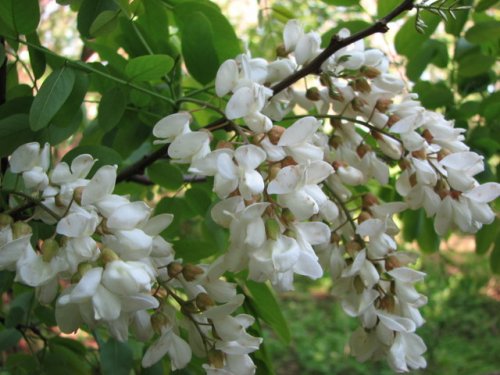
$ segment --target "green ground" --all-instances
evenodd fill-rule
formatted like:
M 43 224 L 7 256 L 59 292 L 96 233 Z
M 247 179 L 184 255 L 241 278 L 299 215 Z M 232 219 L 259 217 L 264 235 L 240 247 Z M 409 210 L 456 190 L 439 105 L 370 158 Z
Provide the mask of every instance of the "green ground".
M 429 304 L 422 310 L 427 322 L 418 332 L 428 344 L 428 351 L 426 355 L 428 366 L 426 370 L 412 372 L 416 374 L 449 375 L 500 375 L 500 280 L 492 278 L 486 259 L 479 257 L 472 253 L 455 253 L 447 252 L 440 255 L 425 256 L 421 269 L 428 273 L 425 285 L 420 286 L 422 291 L 429 296 Z M 281 296 L 285 316 L 289 322 L 293 340 L 291 347 L 285 347 L 268 331 L 267 345 L 274 361 L 277 374 L 282 375 L 306 374 L 311 375 L 375 375 L 394 374 L 385 363 L 359 363 L 347 354 L 346 344 L 350 333 L 357 324 L 354 320 L 346 316 L 328 293 L 329 280 L 321 280 L 312 286 L 305 281 L 298 283 L 297 291 Z

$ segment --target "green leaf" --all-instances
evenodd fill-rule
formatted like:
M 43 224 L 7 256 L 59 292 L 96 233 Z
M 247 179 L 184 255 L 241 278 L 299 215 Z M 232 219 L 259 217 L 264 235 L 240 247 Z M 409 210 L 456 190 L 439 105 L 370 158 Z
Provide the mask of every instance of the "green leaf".
M 30 128 L 29 123 L 29 117 L 27 114 L 17 113 L 5 118 L 0 119 L 0 157 L 8 156 L 18 147 L 23 144 L 33 140 L 36 135 Z
M 395 47 L 397 52 L 410 58 L 422 52 L 421 47 L 426 40 L 428 40 L 437 27 L 441 19 L 441 18 L 426 11 L 425 13 L 421 14 L 421 18 L 427 26 L 424 33 L 418 33 L 415 28 L 415 16 L 410 17 L 396 34 L 395 41 Z
M 0 294 L 4 293 L 5 292 L 11 288 L 16 274 L 15 272 L 3 270 L 4 271 L 0 271 Z M 5 183 L 5 180 L 1 181 Z
M 208 2 L 194 1 L 190 0 L 180 2 L 174 9 L 174 16 L 181 32 L 182 52 L 188 69 L 191 75 L 198 81 L 204 84 L 213 80 L 218 68 L 225 60 L 233 58 L 241 52 L 240 44 L 233 28 L 228 21 L 212 3 Z
M 378 1 L 377 4 L 377 17 L 380 18 L 384 17 L 387 15 L 400 4 L 400 0 L 384 0 L 382 1 Z
M 490 248 L 495 242 L 498 232 L 500 223 L 500 219 L 496 219 L 495 222 L 489 225 L 485 225 L 477 232 L 475 236 L 476 244 L 476 253 L 480 255 L 486 254 Z
M 418 238 L 420 231 L 420 220 L 421 210 L 408 210 L 403 213 L 402 217 L 403 223 L 403 238 L 405 242 L 411 242 Z
M 0 351 L 3 351 L 9 349 L 14 346 L 16 346 L 19 341 L 22 337 L 21 333 L 16 329 L 12 328 L 9 328 L 2 331 L 0 331 Z
M 274 295 L 268 286 L 264 283 L 258 283 L 250 280 L 246 280 L 245 284 L 250 293 L 251 300 L 256 310 L 259 317 L 263 319 L 278 336 L 285 345 L 290 344 L 291 336 L 287 322 L 282 313 L 281 307 L 278 304 Z
M 33 303 L 34 297 L 34 293 L 33 289 L 28 291 L 22 292 L 15 296 L 15 298 L 10 305 L 10 309 L 5 321 L 5 326 L 9 328 L 13 328 L 19 324 L 26 322 L 29 311 Z
M 36 49 L 29 45 L 28 44 L 28 49 L 30 60 L 32 70 L 35 77 L 37 79 L 41 78 L 45 72 L 46 68 L 46 61 L 44 53 Z M 26 35 L 26 39 L 29 43 L 37 46 L 41 46 L 38 36 L 37 32 L 33 32 Z
M 9 370 L 9 374 L 16 375 L 26 375 L 35 374 L 39 371 L 36 359 L 36 357 L 32 355 L 21 353 L 9 353 L 6 360 L 5 367 Z
M 182 26 L 182 52 L 185 62 L 190 74 L 198 81 L 203 84 L 207 84 L 215 78 L 219 65 L 217 54 L 214 43 L 214 37 L 209 19 L 202 12 L 197 12 L 190 15 L 190 22 Z
M 115 1 L 111 0 L 83 0 L 78 13 L 77 22 L 77 27 L 81 35 L 86 38 L 91 38 L 92 36 L 90 30 L 93 24 L 98 17 L 102 12 L 110 10 L 113 11 L 118 9 L 118 6 Z
M 466 9 L 468 10 L 463 10 L 454 12 L 455 17 L 448 17 L 448 19 L 445 23 L 445 28 L 446 32 L 455 36 L 458 37 L 461 33 L 465 24 L 469 18 L 470 13 L 470 9 Z M 469 6 L 473 4 L 473 0 L 463 0 L 460 5 Z
M 182 259 L 186 262 L 195 263 L 199 263 L 201 260 L 217 254 L 220 250 L 213 242 L 205 240 L 193 239 L 183 239 L 172 242 L 177 256 Z
M 499 1 L 500 0 L 480 0 L 478 4 L 474 7 L 474 10 L 477 12 L 482 12 L 496 5 Z
M 69 347 L 57 344 L 51 340 L 49 343 L 49 350 L 45 355 L 42 365 L 43 365 L 44 374 L 59 375 L 65 375 L 69 374 L 76 375 L 85 375 L 89 374 L 90 370 L 88 363 L 85 361 L 85 357 L 73 351 Z
M 480 44 L 486 41 L 496 41 L 500 39 L 500 21 L 488 21 L 476 24 L 467 30 L 465 34 L 465 38 L 469 41 L 473 43 Z
M 494 249 L 490 255 L 490 265 L 492 272 L 496 274 L 500 274 L 500 234 L 496 237 Z M 498 226 L 497 229 L 498 231 Z
M 37 27 L 40 20 L 40 15 L 39 0 L 9 0 L 12 1 L 12 8 L 14 25 L 16 30 L 19 34 L 28 34 L 34 31 Z M 5 1 L 10 1 L 8 0 L 2 0 Z
M 30 128 L 35 131 L 42 129 L 47 126 L 55 115 L 61 108 L 71 93 L 75 82 L 75 74 L 73 70 L 64 66 L 61 68 L 56 70 L 44 81 L 33 102 L 30 112 Z
M 421 230 L 417 238 L 417 242 L 422 252 L 427 254 L 439 251 L 440 241 L 439 235 L 435 232 L 433 219 L 426 217 L 424 210 L 420 210 L 420 226 Z
M 180 169 L 176 166 L 166 161 L 160 161 L 157 161 L 147 168 L 146 172 L 148 176 L 154 183 L 159 185 L 168 190 L 175 191 L 181 187 L 183 183 L 183 175 Z
M 459 60 L 459 64 L 458 75 L 465 77 L 471 77 L 479 75 L 488 72 L 493 65 L 496 61 L 496 58 L 493 56 L 487 56 L 483 54 L 479 53 L 472 53 L 464 56 Z
M 131 81 L 146 81 L 159 79 L 170 71 L 174 65 L 174 61 L 169 55 L 150 55 L 146 56 L 142 56 L 130 59 L 125 68 L 125 72 Z
M 419 99 L 425 108 L 434 109 L 441 107 L 445 107 L 453 105 L 454 101 L 453 94 L 448 86 L 443 82 L 432 83 L 425 81 L 418 81 L 414 88 L 414 91 L 419 94 Z
M 211 204 L 211 198 L 209 194 L 206 190 L 196 187 L 194 187 L 185 192 L 185 197 L 187 202 L 193 209 L 197 213 L 202 216 L 205 216 Z
M 152 49 L 156 53 L 165 53 L 164 49 L 168 42 L 169 34 L 169 22 L 166 8 L 161 0 L 144 0 L 142 1 L 144 8 L 144 13 L 139 16 L 136 24 L 144 30 L 143 34 L 148 41 Z
M 0 44 L 0 66 L 2 66 L 3 65 L 6 58 L 5 49 L 4 45 L 2 44 Z
M 133 366 L 133 357 L 131 348 L 125 343 L 120 342 L 112 338 L 110 338 L 107 342 L 100 346 L 99 350 L 101 361 L 101 370 L 103 375 L 129 375 Z
M 120 9 L 116 10 L 106 10 L 100 13 L 91 24 L 89 32 L 91 36 L 96 37 L 110 33 L 115 29 L 118 24 L 118 18 L 121 13 Z
M 425 70 L 428 64 L 435 60 L 441 68 L 447 66 L 448 58 L 447 47 L 445 43 L 435 40 L 430 39 L 423 43 L 420 53 L 412 56 L 409 60 L 406 70 L 408 76 L 412 81 L 417 81 Z
M 93 156 L 97 160 L 94 165 L 90 173 L 91 176 L 99 168 L 105 165 L 113 165 L 115 164 L 120 165 L 122 161 L 121 155 L 114 150 L 108 147 L 99 145 L 86 145 L 82 146 L 78 146 L 65 154 L 62 160 L 67 163 L 70 164 L 73 159 L 79 155 L 84 154 L 89 154 Z
M 106 132 L 114 128 L 118 124 L 126 109 L 127 101 L 123 88 L 115 87 L 103 93 L 99 105 L 97 118 L 99 125 L 99 127 Z

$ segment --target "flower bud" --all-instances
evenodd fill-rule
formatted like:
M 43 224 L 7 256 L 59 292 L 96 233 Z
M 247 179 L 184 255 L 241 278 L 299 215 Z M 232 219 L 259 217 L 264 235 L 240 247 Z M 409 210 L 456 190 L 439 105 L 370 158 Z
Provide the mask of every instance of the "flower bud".
M 221 140 L 217 143 L 216 148 L 217 149 L 227 149 L 234 150 L 234 146 L 233 143 L 225 140 Z
M 393 103 L 393 101 L 389 99 L 378 99 L 376 103 L 375 107 L 379 112 L 384 113 L 388 110 L 389 106 Z
M 194 281 L 198 276 L 204 273 L 203 269 L 197 266 L 190 264 L 185 264 L 183 268 L 182 273 L 186 281 L 191 282 L 189 281 Z
M 363 247 L 358 241 L 354 240 L 347 242 L 346 246 L 345 244 L 346 251 L 348 254 L 354 257 L 357 253 L 363 249 Z
M 275 179 L 281 169 L 281 165 L 279 164 L 274 164 L 270 166 L 268 173 L 268 177 L 269 181 L 271 181 Z
M 317 101 L 321 99 L 320 91 L 319 90 L 317 87 L 313 87 L 308 89 L 307 88 L 306 95 L 305 93 L 306 98 L 312 101 Z
M 343 140 L 342 137 L 334 135 L 330 137 L 329 141 L 329 145 L 335 149 L 336 149 L 341 145 Z
M 288 53 L 284 45 L 279 45 L 276 49 L 276 53 L 277 57 L 287 57 Z
M 363 158 L 366 154 L 372 150 L 370 146 L 368 144 L 364 144 L 362 143 L 357 147 L 356 152 L 360 158 Z
M 111 249 L 107 247 L 101 249 L 101 253 L 100 260 L 105 264 L 116 260 L 120 260 L 119 256 Z
M 387 312 L 393 313 L 395 308 L 395 301 L 393 296 L 391 295 L 385 295 L 384 297 L 379 300 L 379 309 L 389 311 Z
M 268 136 L 271 143 L 275 145 L 277 145 L 282 135 L 285 130 L 285 128 L 281 126 L 276 125 L 275 124 L 269 132 L 268 131 Z
M 299 164 L 290 156 L 286 156 L 281 162 L 281 167 L 284 168 L 288 166 L 293 166 Z
M 221 350 L 211 349 L 208 353 L 208 361 L 210 364 L 212 366 L 220 369 L 224 367 L 224 354 Z
M 359 215 L 357 219 L 358 223 L 359 224 L 360 224 L 365 221 L 370 219 L 373 217 L 366 211 L 362 211 Z
M 417 175 L 418 174 L 414 173 L 410 175 L 409 180 L 410 186 L 412 187 L 416 186 L 418 182 L 417 179 Z
M 167 315 L 160 311 L 155 313 L 151 316 L 151 325 L 153 329 L 156 333 L 161 334 L 161 331 L 163 327 L 170 323 L 169 319 Z
M 80 263 L 77 268 L 77 272 L 72 275 L 71 279 L 71 283 L 74 284 L 78 283 L 85 274 L 93 268 L 92 264 L 88 263 Z
M 191 300 L 192 301 L 187 301 L 182 304 L 181 308 L 181 312 L 185 315 L 189 315 L 194 314 L 199 312 L 199 310 L 197 306 L 196 305 L 195 301 Z
M 428 143 L 432 143 L 433 138 L 434 138 L 432 134 L 429 129 L 425 129 L 422 133 L 422 135 L 424 138 Z
M 286 208 L 285 207 L 282 211 L 281 217 L 284 222 L 287 223 L 291 223 L 295 221 L 296 220 L 295 216 L 290 209 Z
M 394 256 L 388 256 L 385 261 L 385 269 L 388 271 L 390 271 L 396 268 L 402 267 L 401 266 L 401 264 L 398 258 Z
M 362 207 L 365 208 L 371 207 L 371 206 L 380 204 L 378 199 L 374 194 L 370 193 L 366 193 L 362 198 Z
M 1 213 L 0 216 L 0 228 L 3 228 L 10 225 L 14 222 L 13 218 L 9 215 Z
M 363 93 L 367 93 L 371 92 L 371 87 L 367 80 L 363 78 L 358 78 L 352 82 L 352 86 L 355 91 Z
M 386 125 L 389 127 L 390 127 L 402 119 L 398 116 L 394 114 L 393 114 L 391 115 L 390 115 Z
M 360 70 L 361 74 L 365 77 L 371 79 L 373 79 L 379 76 L 381 73 L 379 70 L 374 67 L 370 66 L 362 66 Z
M 196 305 L 199 309 L 199 310 L 204 311 L 208 308 L 215 305 L 215 304 L 212 298 L 206 293 L 199 293 L 196 297 L 195 299 Z
M 171 262 L 167 267 L 168 274 L 170 278 L 176 278 L 183 270 L 183 266 L 181 263 L 175 262 Z
M 281 233 L 281 229 L 279 224 L 276 219 L 267 219 L 265 222 L 265 226 L 267 238 L 273 240 L 277 240 Z
M 32 228 L 27 224 L 21 221 L 19 221 L 12 224 L 12 235 L 13 239 L 16 239 L 27 235 L 31 235 L 32 233 Z
M 286 229 L 284 233 L 283 234 L 288 237 L 295 239 L 297 238 L 296 232 L 290 229 Z
M 54 239 L 48 239 L 43 242 L 42 248 L 41 246 L 42 256 L 42 260 L 45 262 L 50 262 L 53 258 L 58 252 L 60 247 L 59 246 L 58 242 Z
M 424 149 L 421 149 L 419 150 L 414 151 L 410 154 L 412 154 L 412 156 L 416 158 L 421 160 L 425 160 L 427 159 L 427 155 Z
M 78 186 L 80 187 L 76 187 L 73 192 L 73 199 L 77 204 L 81 205 L 82 197 L 84 189 L 84 186 Z
M 328 96 L 333 100 L 343 102 L 345 99 L 343 95 L 337 88 L 333 86 L 329 86 L 328 89 Z
M 60 193 L 55 196 L 55 203 L 56 207 L 63 208 L 66 206 L 63 198 Z
M 356 97 L 351 101 L 351 105 L 354 110 L 357 111 L 361 111 L 363 106 L 366 105 L 366 101 L 363 100 L 363 99 Z

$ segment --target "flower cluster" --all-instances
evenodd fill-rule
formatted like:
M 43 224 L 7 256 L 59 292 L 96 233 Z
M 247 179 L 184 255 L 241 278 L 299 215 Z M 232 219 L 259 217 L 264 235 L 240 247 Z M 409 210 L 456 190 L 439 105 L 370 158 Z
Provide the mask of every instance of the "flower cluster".
M 270 62 L 244 54 L 223 63 L 216 76 L 216 94 L 222 97 L 231 94 L 225 109 L 226 119 L 244 143 L 221 141 L 210 151 L 208 133 L 200 129 L 198 138 L 189 145 L 185 144 L 186 152 L 180 157 L 176 143 L 188 142 L 190 115 L 182 112 L 167 116 L 155 125 L 153 134 L 172 145 L 168 152 L 173 161 L 188 163 L 190 173 L 214 177 L 214 191 L 221 200 L 212 208 L 212 219 L 230 232 L 230 244 L 226 253 L 216 261 L 226 271 L 236 272 L 248 269 L 248 279 L 262 282 L 269 281 L 279 291 L 293 289 L 293 275 L 298 274 L 314 279 L 323 276 L 323 270 L 330 270 L 333 281 L 333 291 L 348 315 L 359 318 L 361 326 L 353 335 L 350 343 L 353 354 L 361 360 L 386 357 L 393 370 L 400 371 L 425 367 L 425 345 L 415 331 L 424 321 L 418 309 L 428 301 L 413 286 L 426 275 L 408 266 L 416 261 L 414 254 L 398 251 L 394 237 L 399 231 L 391 216 L 405 210 L 424 208 L 429 216 L 435 216 L 436 233 L 442 235 L 455 225 L 465 232 L 475 232 L 484 224 L 491 223 L 494 216 L 487 203 L 500 195 L 500 185 L 493 183 L 479 185 L 473 176 L 483 170 L 482 158 L 464 145 L 462 132 L 440 114 L 424 110 L 414 94 L 405 93 L 405 82 L 389 72 L 389 61 L 380 50 L 365 48 L 363 41 L 359 41 L 336 52 L 324 62 L 315 82 L 308 81 L 308 89 L 292 86 L 276 94 L 269 88 L 312 60 L 322 52 L 319 35 L 315 32 L 305 33 L 298 21 L 289 21 L 284 30 L 284 44 L 278 48 L 278 59 Z M 384 186 L 391 178 L 396 179 L 397 190 L 404 201 L 382 203 L 372 194 L 356 187 L 374 180 Z M 318 114 L 286 117 L 296 106 Z M 288 119 L 296 121 L 285 127 L 274 123 Z M 337 37 L 346 39 L 350 32 L 341 29 Z M 177 131 L 179 118 L 183 119 L 183 131 Z
M 61 161 L 49 172 L 50 150 L 48 143 L 41 149 L 39 143 L 29 143 L 18 148 L 10 158 L 11 172 L 21 175 L 27 193 L 17 193 L 20 197 L 36 204 L 33 218 L 54 226 L 56 231 L 48 238 L 32 240 L 32 229 L 27 222 L 13 220 L 10 215 L 0 214 L 0 270 L 16 271 L 16 281 L 36 288 L 39 301 L 45 304 L 51 303 L 56 297 L 56 321 L 62 332 L 70 333 L 85 325 L 92 329 L 104 324 L 112 336 L 121 341 L 128 340 L 130 327 L 138 339 L 148 341 L 156 333 L 159 337 L 147 350 L 143 359 L 143 366 L 150 366 L 169 353 L 173 369 L 185 367 L 191 359 L 192 348 L 198 356 L 208 358 L 207 372 L 243 365 L 249 375 L 255 369 L 248 354 L 258 349 L 261 339 L 248 335 L 245 329 L 254 322 L 248 315 L 230 316 L 243 303 L 243 295 L 236 295 L 236 286 L 221 279 L 222 271 L 214 265 L 210 268 L 174 261 L 174 249 L 160 234 L 173 220 L 171 213 L 152 216 L 152 209 L 142 201 L 131 202 L 127 197 L 113 194 L 116 180 L 116 166 L 105 165 L 99 168 L 90 179 L 86 178 L 96 161 L 89 155 L 79 155 L 70 164 Z M 180 335 L 179 324 L 185 324 L 184 331 L 189 333 L 189 345 Z M 182 318 L 175 317 L 178 309 Z M 180 293 L 187 295 L 187 299 L 181 298 Z

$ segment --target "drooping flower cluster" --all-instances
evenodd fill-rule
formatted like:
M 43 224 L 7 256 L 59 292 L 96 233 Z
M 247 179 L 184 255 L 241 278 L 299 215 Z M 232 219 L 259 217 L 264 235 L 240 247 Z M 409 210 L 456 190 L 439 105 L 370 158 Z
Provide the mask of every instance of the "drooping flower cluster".
M 398 251 L 394 237 L 399 231 L 391 216 L 405 210 L 424 208 L 429 216 L 435 216 L 436 233 L 442 235 L 455 226 L 463 231 L 472 232 L 493 221 L 494 215 L 487 203 L 500 195 L 500 185 L 492 183 L 479 185 L 473 176 L 483 170 L 482 158 L 464 145 L 462 132 L 440 114 L 424 110 L 414 94 L 405 94 L 403 80 L 389 72 L 389 61 L 380 50 L 365 48 L 363 41 L 359 41 L 336 52 L 323 63 L 316 84 L 308 82 L 308 90 L 293 86 L 275 94 L 269 88 L 315 58 L 322 52 L 319 35 L 315 32 L 305 33 L 297 21 L 290 21 L 284 29 L 284 45 L 279 48 L 277 61 L 270 62 L 244 54 L 222 64 L 216 76 L 216 93 L 220 96 L 231 95 L 225 109 L 226 116 L 243 143 L 220 141 L 212 152 L 205 147 L 209 142 L 204 131 L 203 156 L 185 160 L 191 173 L 214 177 L 214 191 L 221 200 L 212 209 L 213 220 L 230 231 L 230 244 L 226 253 L 217 261 L 224 270 L 235 272 L 247 269 L 249 279 L 262 282 L 269 281 L 278 290 L 292 290 L 294 273 L 317 279 L 329 268 L 333 281 L 333 291 L 348 315 L 359 318 L 361 326 L 353 335 L 350 344 L 354 355 L 361 360 L 386 357 L 393 370 L 400 371 L 425 367 L 425 345 L 415 331 L 424 321 L 418 309 L 428 301 L 413 286 L 426 275 L 409 267 L 417 258 L 412 254 Z M 382 203 L 371 193 L 353 194 L 357 187 L 373 179 L 382 185 L 388 184 L 391 175 L 397 178 L 397 190 L 404 200 L 400 202 Z M 174 128 L 179 116 L 190 122 L 189 114 L 179 113 L 168 116 L 155 125 L 153 133 L 160 138 Z M 297 106 L 316 112 L 315 116 L 291 116 L 295 121 L 286 128 L 273 123 L 284 119 Z M 338 37 L 349 37 L 348 30 L 340 30 Z M 180 159 L 173 150 L 168 152 L 173 161 Z M 199 143 L 191 149 L 201 150 Z
M 83 324 L 92 329 L 105 324 L 112 336 L 121 341 L 127 341 L 130 327 L 138 339 L 148 341 L 156 334 L 160 336 L 144 355 L 143 366 L 150 366 L 169 353 L 173 369 L 185 367 L 191 359 L 192 352 L 208 359 L 207 370 L 244 366 L 248 375 L 254 372 L 254 366 L 248 354 L 258 349 L 261 339 L 247 335 L 246 330 L 254 321 L 246 315 L 230 316 L 243 303 L 243 296 L 236 294 L 236 286 L 221 279 L 220 269 L 203 267 L 174 261 L 174 249 L 160 234 L 173 220 L 171 213 L 152 216 L 152 209 L 143 201 L 131 202 L 127 197 L 113 194 L 116 180 L 116 166 L 105 165 L 99 168 L 90 180 L 86 178 L 96 161 L 89 155 L 78 155 L 70 165 L 62 161 L 49 171 L 50 151 L 48 143 L 41 149 L 39 143 L 29 143 L 18 148 L 10 158 L 11 172 L 21 174 L 26 191 L 19 196 L 37 204 L 33 218 L 54 226 L 56 231 L 48 238 L 32 240 L 32 229 L 28 223 L 14 220 L 8 215 L 0 214 L 0 270 L 16 271 L 16 281 L 36 288 L 39 302 L 50 303 L 56 298 L 56 321 L 62 332 L 70 333 L 80 328 Z M 189 332 L 190 345 L 180 335 L 179 324 L 186 325 L 185 332 Z M 179 291 L 189 296 L 188 300 L 179 297 Z M 177 309 L 181 312 L 181 320 L 176 315 Z

